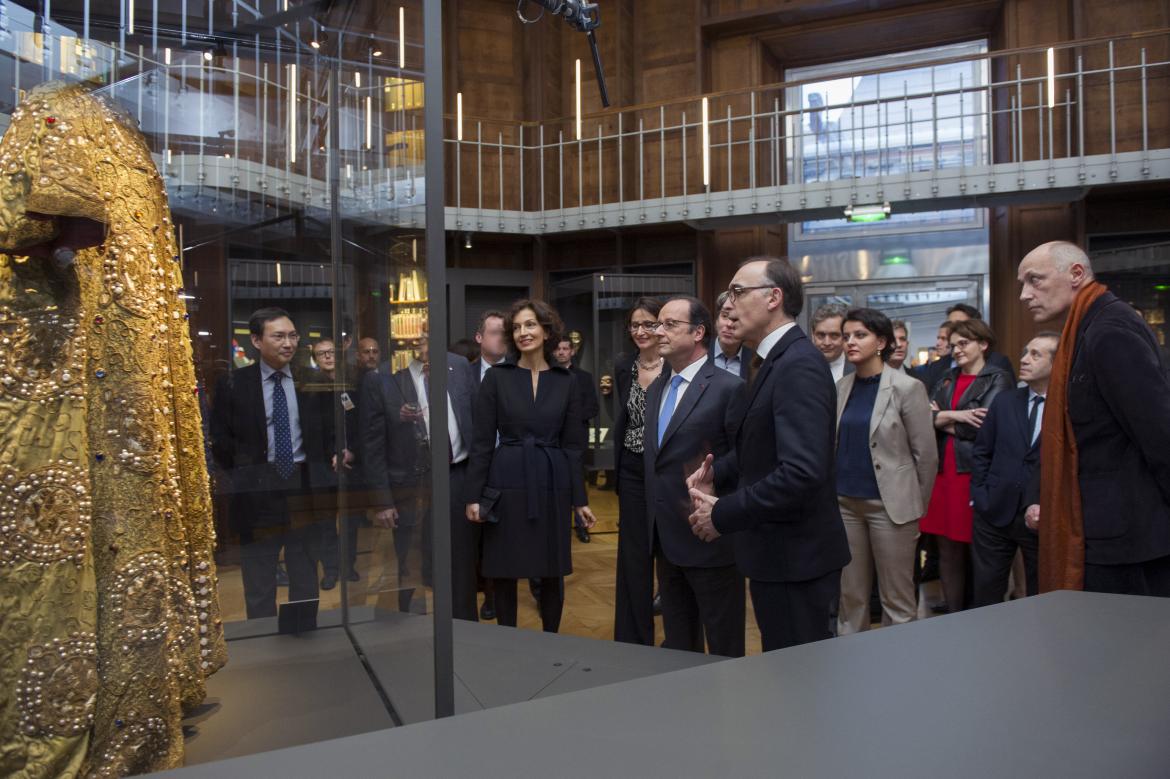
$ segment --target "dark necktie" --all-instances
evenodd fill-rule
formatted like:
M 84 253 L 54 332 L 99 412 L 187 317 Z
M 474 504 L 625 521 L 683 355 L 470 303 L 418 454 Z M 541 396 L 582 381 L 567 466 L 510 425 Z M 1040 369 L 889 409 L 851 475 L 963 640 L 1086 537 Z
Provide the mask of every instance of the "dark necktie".
M 424 364 L 423 371 L 423 376 L 424 392 L 427 397 L 427 407 L 424 408 L 424 413 L 429 413 L 429 364 Z M 448 463 L 450 464 L 453 460 L 453 449 L 450 438 L 450 431 L 449 429 L 447 446 L 448 452 Z
M 1029 435 L 1029 441 L 1030 445 L 1035 443 L 1038 434 L 1037 423 L 1039 419 L 1039 409 L 1045 398 L 1041 396 L 1035 396 L 1031 402 L 1031 408 L 1028 419 Z
M 274 437 L 274 465 L 277 472 L 282 478 L 287 479 L 292 475 L 294 468 L 294 458 L 292 446 L 290 422 L 288 403 L 282 384 L 284 376 L 283 372 L 274 372 L 270 378 L 274 383 L 272 401 L 272 414 Z
M 758 374 L 760 369 L 763 364 L 763 359 L 758 354 L 751 359 L 748 375 L 748 385 L 750 386 L 754 383 L 755 379 Z

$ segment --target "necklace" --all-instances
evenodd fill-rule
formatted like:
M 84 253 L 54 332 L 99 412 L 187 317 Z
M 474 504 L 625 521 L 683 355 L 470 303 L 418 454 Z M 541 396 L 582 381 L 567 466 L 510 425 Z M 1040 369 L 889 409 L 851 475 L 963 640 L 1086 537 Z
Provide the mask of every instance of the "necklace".
M 640 357 L 635 360 L 640 370 L 651 371 L 658 369 L 663 364 L 663 357 L 660 356 L 657 360 L 652 363 L 644 363 Z

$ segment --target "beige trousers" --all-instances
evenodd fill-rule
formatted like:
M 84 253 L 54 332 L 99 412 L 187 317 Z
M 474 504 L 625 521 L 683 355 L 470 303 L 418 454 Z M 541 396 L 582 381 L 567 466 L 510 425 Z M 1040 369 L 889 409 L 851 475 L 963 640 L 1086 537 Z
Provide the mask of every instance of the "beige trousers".
M 883 614 L 882 625 L 900 624 L 914 620 L 916 613 L 916 594 L 913 580 L 914 560 L 919 533 L 918 520 L 899 525 L 891 521 L 880 499 L 869 500 L 839 496 L 838 500 L 853 560 L 842 570 L 841 595 L 838 617 L 838 635 L 868 630 L 870 626 L 870 597 L 875 567 L 876 569 Z

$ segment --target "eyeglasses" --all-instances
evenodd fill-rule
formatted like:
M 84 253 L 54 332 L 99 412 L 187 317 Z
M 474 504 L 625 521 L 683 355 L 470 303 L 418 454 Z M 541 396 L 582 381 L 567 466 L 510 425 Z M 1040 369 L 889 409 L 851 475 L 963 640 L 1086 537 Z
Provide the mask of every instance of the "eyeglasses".
M 772 289 L 776 286 L 771 284 L 746 286 L 733 284 L 728 287 L 727 293 L 729 302 L 733 302 L 746 292 L 755 290 L 766 289 Z
M 650 333 L 654 332 L 658 323 L 647 319 L 646 321 L 632 322 L 629 327 L 629 331 L 634 334 L 638 333 L 640 331 Z
M 269 339 L 277 343 L 298 343 L 300 339 L 300 335 L 294 332 L 288 333 L 279 332 L 277 333 L 272 333 L 267 336 Z
M 335 350 L 321 350 L 314 353 L 314 357 L 317 358 L 331 357 L 335 356 Z
M 951 343 L 952 349 L 956 348 L 961 351 L 965 351 L 971 344 L 976 342 L 966 339 L 961 339 Z
M 670 319 L 655 322 L 651 329 L 654 332 L 666 329 L 674 330 L 681 325 L 691 326 L 694 323 L 687 321 L 682 321 Z

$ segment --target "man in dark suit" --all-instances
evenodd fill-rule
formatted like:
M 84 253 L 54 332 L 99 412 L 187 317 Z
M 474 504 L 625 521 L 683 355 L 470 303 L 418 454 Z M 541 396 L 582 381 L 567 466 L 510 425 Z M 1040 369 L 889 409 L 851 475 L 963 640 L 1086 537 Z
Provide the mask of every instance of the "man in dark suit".
M 921 367 L 925 370 L 915 378 L 923 380 L 927 387 L 928 395 L 932 395 L 935 387 L 956 365 L 950 354 L 949 330 L 944 334 L 943 329 L 950 323 L 974 319 L 983 321 L 981 312 L 972 306 L 960 303 L 947 308 L 947 319 L 941 326 L 938 334 L 940 359 Z M 1006 356 L 990 349 L 985 355 L 985 359 L 988 364 L 1008 372 L 1014 383 L 1015 379 L 1014 367 Z M 943 344 L 946 340 L 945 353 Z
M 748 377 L 751 361 L 755 354 L 753 350 L 743 344 L 736 332 L 735 321 L 731 314 L 731 307 L 728 301 L 728 294 L 725 290 L 717 297 L 716 306 L 718 319 L 716 336 L 711 347 L 711 359 L 715 366 L 746 381 Z
M 472 362 L 474 377 L 477 387 L 489 368 L 505 360 L 507 351 L 504 313 L 496 310 L 487 310 L 481 315 L 475 336 L 475 340 L 480 349 L 480 356 Z
M 312 503 L 313 488 L 327 485 L 333 448 L 321 427 L 327 404 L 320 401 L 326 394 L 305 392 L 290 368 L 300 338 L 288 313 L 276 307 L 257 310 L 248 321 L 252 344 L 260 354 L 259 362 L 228 374 L 217 386 L 212 409 L 211 430 L 213 456 L 230 481 L 232 508 L 241 537 L 241 563 L 247 618 L 276 616 L 277 562 L 282 546 L 288 573 L 290 602 L 314 600 L 318 597 L 315 561 L 310 551 L 319 529 L 314 522 L 321 518 Z
M 1053 242 L 1041 245 L 1025 256 L 1018 267 L 1021 297 L 1036 322 L 1068 319 L 1057 354 L 1045 412 L 1041 509 L 1033 509 L 1028 521 L 1040 527 L 1040 590 L 1081 585 L 1085 590 L 1170 597 L 1170 384 L 1159 345 L 1148 325 L 1131 307 L 1096 282 L 1089 257 L 1073 243 Z M 1061 479 L 1070 479 L 1068 449 L 1055 451 L 1048 444 L 1061 441 L 1057 432 L 1070 429 L 1075 443 L 1076 485 L 1079 489 L 1080 527 L 1074 527 L 1077 504 L 1066 499 L 1068 489 Z M 1076 541 L 1083 536 L 1083 550 Z
M 1009 577 L 1017 549 L 1023 554 L 1027 595 L 1037 594 L 1038 538 L 1034 529 L 1027 527 L 1025 517 L 1026 509 L 1039 503 L 1040 436 L 1045 398 L 1053 360 L 1060 338 L 1058 333 L 1046 332 L 1037 335 L 1026 345 L 1020 361 L 1020 377 L 1028 386 L 1001 393 L 992 403 L 974 442 L 971 478 L 971 494 L 974 511 L 972 548 L 973 574 L 973 605 L 977 607 L 1002 602 L 1007 590 Z
M 696 508 L 690 519 L 694 534 L 711 542 L 723 535 L 734 534 L 735 557 L 740 570 L 749 578 L 753 604 L 765 651 L 832 637 L 834 633 L 841 571 L 851 558 L 836 495 L 834 468 L 836 390 L 825 359 L 794 322 L 804 304 L 800 274 L 784 259 L 762 257 L 749 260 L 739 268 L 728 290 L 742 340 L 757 351 L 745 418 L 737 433 L 735 449 L 715 463 L 710 455 L 688 481 Z
M 408 612 L 415 587 L 409 585 L 409 555 L 416 542 L 421 552 L 422 583 L 431 584 L 430 446 L 428 396 L 430 370 L 426 339 L 419 339 L 411 365 L 391 375 L 386 368 L 365 376 L 359 415 L 364 442 L 364 473 L 373 495 L 375 525 L 393 530 L 399 589 L 399 610 Z M 472 399 L 477 386 L 471 365 L 461 356 L 448 353 L 447 357 L 448 379 L 448 442 L 442 445 L 449 451 L 451 496 L 462 495 L 472 432 Z M 453 499 L 450 518 L 451 526 L 453 616 L 460 619 L 477 621 L 475 573 L 480 527 L 464 520 L 462 503 Z
M 745 597 L 743 576 L 736 567 L 733 546 L 728 536 L 707 544 L 694 535 L 687 520 L 692 508 L 686 480 L 708 454 L 719 458 L 730 451 L 745 408 L 744 382 L 715 366 L 708 358 L 706 346 L 712 324 L 710 313 L 697 298 L 681 296 L 666 301 L 658 315 L 659 350 L 669 367 L 647 390 L 644 457 L 648 520 L 661 597 L 665 647 L 702 653 L 707 645 L 712 654 L 739 658 L 745 653 Z
M 844 354 L 844 344 L 843 327 L 848 308 L 841 303 L 827 303 L 817 308 L 812 317 L 811 324 L 813 329 L 812 338 L 814 344 L 828 363 L 834 384 L 845 375 L 852 374 L 855 370 L 853 364 L 847 361 Z
M 600 405 L 592 374 L 574 365 L 575 352 L 571 340 L 566 336 L 558 343 L 553 355 L 556 363 L 570 371 L 576 384 L 580 401 L 581 418 L 586 430 L 585 439 L 588 443 L 588 431 L 600 410 Z M 581 516 L 575 512 L 573 518 L 575 534 L 581 543 L 591 543 L 591 537 Z

